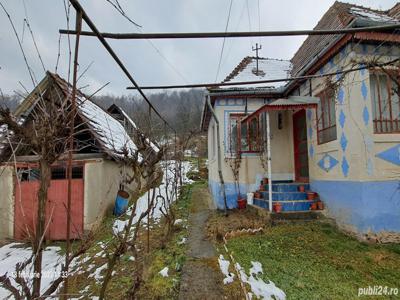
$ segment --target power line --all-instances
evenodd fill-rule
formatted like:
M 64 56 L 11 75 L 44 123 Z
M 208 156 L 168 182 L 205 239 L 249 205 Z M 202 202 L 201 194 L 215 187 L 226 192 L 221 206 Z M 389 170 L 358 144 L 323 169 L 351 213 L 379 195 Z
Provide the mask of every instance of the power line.
M 223 41 L 221 51 L 220 53 L 218 66 L 216 75 L 215 80 L 216 81 L 217 81 L 220 70 L 223 53 L 225 45 L 225 43 L 226 39 L 224 37 Z M 227 32 L 228 29 L 231 12 L 233 1 L 234 0 L 231 0 L 230 3 L 227 20 L 225 28 L 225 32 Z
M 356 68 L 352 68 L 348 70 L 344 70 L 333 72 L 315 75 L 309 75 L 287 78 L 273 79 L 269 80 L 251 81 L 233 82 L 211 83 L 206 83 L 183 85 L 156 86 L 142 86 L 141 89 L 145 89 L 149 90 L 156 89 L 168 89 L 191 88 L 201 88 L 203 87 L 208 88 L 224 86 L 228 86 L 249 85 L 261 84 L 281 82 L 289 82 L 298 80 L 302 80 L 332 76 L 340 74 L 345 74 L 356 71 L 367 69 L 373 66 L 374 67 L 378 66 L 381 67 L 389 65 L 394 63 L 400 60 L 400 58 L 398 58 L 388 62 L 380 64 L 366 65 Z M 134 87 L 127 87 L 127 89 L 137 89 Z
M 275 31 L 263 31 L 255 32 L 251 31 L 245 32 L 194 32 L 178 33 L 174 32 L 168 33 L 100 33 L 103 38 L 116 39 L 188 39 L 211 38 L 229 38 L 252 37 L 294 36 L 313 35 L 331 35 L 352 33 L 365 32 L 377 32 L 394 30 L 400 28 L 400 23 L 395 24 L 352 28 L 334 29 L 312 30 L 297 30 Z M 61 29 L 58 31 L 62 34 L 76 34 L 75 30 Z M 95 33 L 88 31 L 82 31 L 81 36 L 96 36 Z
M 175 130 L 161 115 L 156 109 L 144 93 L 140 87 L 136 82 L 125 66 L 108 43 L 88 16 L 83 8 L 80 4 L 78 0 L 69 0 L 70 2 L 77 12 L 82 12 L 82 18 L 97 37 L 118 65 L 138 91 L 148 104 L 151 109 L 167 124 L 170 129 Z

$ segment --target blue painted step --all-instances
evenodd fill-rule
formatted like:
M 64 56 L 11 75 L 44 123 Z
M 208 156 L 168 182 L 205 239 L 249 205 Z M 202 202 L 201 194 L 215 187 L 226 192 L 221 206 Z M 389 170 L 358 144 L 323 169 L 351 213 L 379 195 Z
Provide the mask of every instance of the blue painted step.
M 272 200 L 275 201 L 280 201 L 299 200 L 307 200 L 307 194 L 304 192 L 273 192 L 272 195 Z M 268 191 L 264 191 L 260 193 L 263 195 L 263 199 L 265 200 L 269 200 L 269 193 Z
M 298 191 L 298 187 L 302 185 L 305 187 L 305 190 L 309 190 L 310 188 L 309 184 L 295 183 L 274 183 L 273 181 L 272 187 L 272 191 L 275 192 L 296 192 Z M 264 190 L 267 191 L 268 191 L 269 187 L 269 184 L 265 184 L 267 185 L 264 185 Z
M 310 210 L 310 207 L 313 201 L 307 200 L 303 200 L 305 201 L 279 201 L 279 203 L 281 203 L 283 212 L 292 211 L 306 211 Z M 269 203 L 267 200 L 255 198 L 253 200 L 254 205 L 267 209 L 269 208 Z

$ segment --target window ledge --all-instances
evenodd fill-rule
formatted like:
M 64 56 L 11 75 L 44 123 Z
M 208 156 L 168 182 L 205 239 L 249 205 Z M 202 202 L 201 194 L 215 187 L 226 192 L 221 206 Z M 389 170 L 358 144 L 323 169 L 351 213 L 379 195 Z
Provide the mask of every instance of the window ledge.
M 400 133 L 375 133 L 373 137 L 375 143 L 379 143 L 396 142 L 400 142 Z

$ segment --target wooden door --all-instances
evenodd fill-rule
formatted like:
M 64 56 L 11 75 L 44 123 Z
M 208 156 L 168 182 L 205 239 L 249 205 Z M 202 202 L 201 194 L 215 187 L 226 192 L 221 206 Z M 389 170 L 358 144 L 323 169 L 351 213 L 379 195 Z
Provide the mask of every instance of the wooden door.
M 293 128 L 294 150 L 295 176 L 296 181 L 304 182 L 308 182 L 309 178 L 308 154 L 307 135 L 307 131 L 306 114 L 304 109 L 303 109 L 293 114 Z
M 31 238 L 36 226 L 38 202 L 37 194 L 40 183 L 39 178 L 32 178 L 32 176 L 26 176 L 22 182 L 17 181 L 15 185 L 14 227 L 14 238 L 17 240 L 26 240 Z M 57 180 L 51 180 L 48 192 L 48 197 L 46 207 L 46 229 L 45 238 L 51 240 L 66 240 L 67 214 L 68 179 L 59 179 Z M 84 182 L 83 178 L 72 179 L 71 218 L 71 230 L 70 239 L 79 239 L 83 233 L 84 188 Z

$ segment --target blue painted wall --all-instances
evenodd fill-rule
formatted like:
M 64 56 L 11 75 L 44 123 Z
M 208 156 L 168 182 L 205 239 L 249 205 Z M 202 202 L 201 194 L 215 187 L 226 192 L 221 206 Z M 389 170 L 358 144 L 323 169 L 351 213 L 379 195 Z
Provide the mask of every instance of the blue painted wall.
M 317 192 L 326 204 L 330 215 L 340 223 L 354 226 L 360 232 L 400 231 L 400 180 L 394 181 L 372 181 L 366 182 L 344 181 L 322 181 L 318 180 L 311 182 L 311 189 Z
M 224 201 L 223 194 L 220 183 L 215 181 L 209 180 L 209 188 L 215 203 L 218 209 L 224 209 Z M 225 183 L 225 190 L 227 199 L 227 203 L 228 209 L 237 208 L 237 193 L 236 188 L 234 183 Z M 247 198 L 246 193 L 251 190 L 252 185 L 240 184 L 240 191 L 243 198 Z

